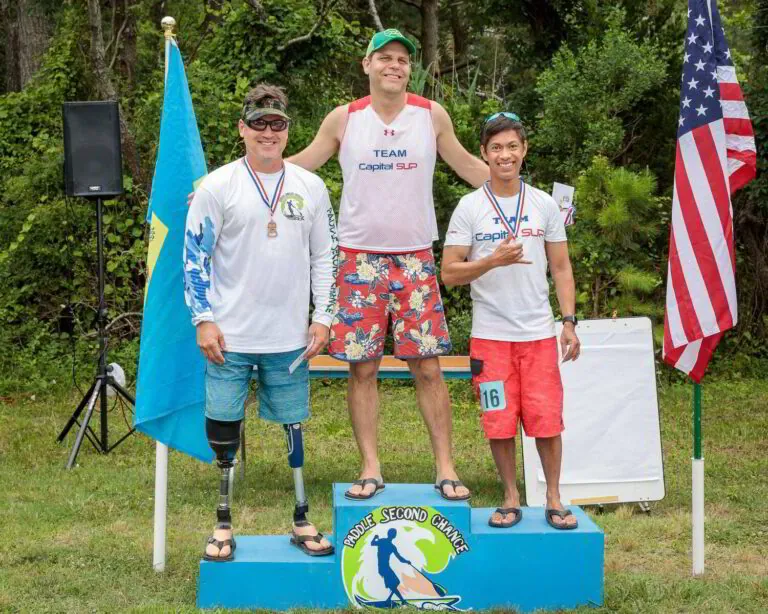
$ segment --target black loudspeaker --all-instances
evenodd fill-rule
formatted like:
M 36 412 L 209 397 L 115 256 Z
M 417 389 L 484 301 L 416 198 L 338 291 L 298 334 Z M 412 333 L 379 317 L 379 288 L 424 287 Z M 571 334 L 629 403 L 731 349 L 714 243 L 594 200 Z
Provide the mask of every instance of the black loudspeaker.
M 90 198 L 101 198 L 117 196 L 123 193 L 119 112 L 117 101 L 99 101 L 97 102 L 68 102 L 63 104 L 64 144 L 65 163 L 64 168 L 66 195 Z

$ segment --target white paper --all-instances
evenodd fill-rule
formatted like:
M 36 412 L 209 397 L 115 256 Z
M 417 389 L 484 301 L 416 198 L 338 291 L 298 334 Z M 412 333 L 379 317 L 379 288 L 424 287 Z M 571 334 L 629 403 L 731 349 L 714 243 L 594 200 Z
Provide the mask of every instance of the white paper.
M 288 369 L 291 375 L 301 364 L 306 358 L 314 342 L 314 335 L 305 349 L 291 364 Z
M 574 221 L 575 208 L 573 203 L 575 191 L 575 187 L 565 184 L 554 182 L 553 186 L 552 197 L 558 205 L 566 226 L 572 225 Z

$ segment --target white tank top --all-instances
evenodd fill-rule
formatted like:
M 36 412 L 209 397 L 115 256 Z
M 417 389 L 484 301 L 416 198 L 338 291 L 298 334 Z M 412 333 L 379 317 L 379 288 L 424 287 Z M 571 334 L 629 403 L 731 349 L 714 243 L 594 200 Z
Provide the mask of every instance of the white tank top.
M 391 124 L 385 125 L 373 109 L 370 96 L 349 103 L 346 128 L 340 146 L 339 159 L 343 175 L 343 187 L 340 206 L 338 233 L 340 246 L 347 249 L 382 253 L 411 252 L 429 248 L 438 237 L 432 189 L 436 154 L 436 138 L 432 121 L 430 100 L 408 93 L 406 105 Z

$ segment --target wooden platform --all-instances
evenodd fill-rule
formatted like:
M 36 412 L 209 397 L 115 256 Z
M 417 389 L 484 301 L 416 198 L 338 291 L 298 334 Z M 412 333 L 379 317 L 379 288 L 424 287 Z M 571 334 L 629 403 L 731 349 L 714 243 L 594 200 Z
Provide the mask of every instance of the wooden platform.
M 321 355 L 310 360 L 310 373 L 313 378 L 327 377 L 332 378 L 346 378 L 349 370 L 349 363 L 339 360 L 327 355 Z M 471 377 L 470 370 L 470 356 L 440 356 L 438 359 L 445 378 L 469 379 Z M 379 378 L 410 378 L 410 373 L 406 361 L 398 359 L 388 354 L 382 358 L 379 374 Z

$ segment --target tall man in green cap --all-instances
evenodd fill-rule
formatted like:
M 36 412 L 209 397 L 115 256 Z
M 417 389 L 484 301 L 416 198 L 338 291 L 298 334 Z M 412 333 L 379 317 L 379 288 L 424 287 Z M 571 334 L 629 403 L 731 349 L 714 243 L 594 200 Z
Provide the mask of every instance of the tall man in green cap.
M 413 43 L 394 28 L 373 35 L 362 63 L 370 85 L 370 95 L 333 110 L 324 120 L 313 142 L 289 161 L 313 172 L 338 152 L 344 178 L 339 223 L 340 264 L 337 276 L 338 307 L 331 331 L 330 354 L 349 363 L 348 406 L 362 461 L 360 477 L 346 494 L 347 498 L 368 499 L 384 488 L 377 450 L 378 403 L 377 376 L 389 323 L 392 327 L 395 355 L 407 361 L 415 382 L 418 402 L 430 434 L 436 462 L 435 488 L 448 500 L 469 499 L 469 490 L 459 481 L 452 461 L 451 440 L 452 423 L 450 401 L 437 358 L 451 349 L 431 246 L 438 236 L 432 191 L 434 170 L 437 153 L 461 178 L 478 188 L 490 177 L 486 163 L 468 153 L 457 140 L 449 115 L 439 103 L 406 92 L 411 70 L 411 55 L 416 51 Z

